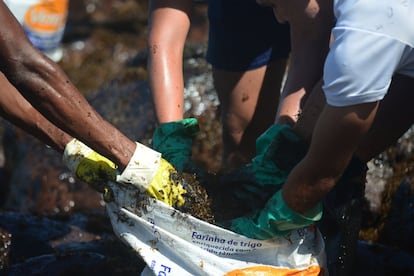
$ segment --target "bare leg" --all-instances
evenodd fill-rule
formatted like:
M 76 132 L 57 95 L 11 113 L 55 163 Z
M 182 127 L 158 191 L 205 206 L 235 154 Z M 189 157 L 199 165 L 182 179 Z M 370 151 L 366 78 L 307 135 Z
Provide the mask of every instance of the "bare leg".
M 255 156 L 255 139 L 266 130 L 274 121 L 280 94 L 281 83 L 286 66 L 286 59 L 278 59 L 266 66 L 244 72 L 230 72 L 217 69 L 213 69 L 214 84 L 218 94 L 221 106 L 221 118 L 223 126 L 223 161 L 222 165 L 224 169 L 229 170 L 249 162 L 251 158 Z

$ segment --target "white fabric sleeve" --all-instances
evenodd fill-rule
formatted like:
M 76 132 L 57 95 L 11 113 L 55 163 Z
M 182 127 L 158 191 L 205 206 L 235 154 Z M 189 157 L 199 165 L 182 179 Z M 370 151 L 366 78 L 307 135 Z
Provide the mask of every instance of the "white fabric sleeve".
M 333 32 L 334 38 L 330 51 L 325 62 L 324 73 L 324 90 L 328 104 L 335 106 L 344 106 L 377 101 L 382 99 L 387 92 L 393 75 L 397 69 L 406 45 L 392 38 L 382 35 L 359 30 L 344 28 L 334 28 Z

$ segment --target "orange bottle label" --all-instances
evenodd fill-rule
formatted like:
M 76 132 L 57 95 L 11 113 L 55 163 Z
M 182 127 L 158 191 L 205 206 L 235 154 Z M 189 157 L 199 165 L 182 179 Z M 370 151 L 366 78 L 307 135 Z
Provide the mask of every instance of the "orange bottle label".
M 67 15 L 68 5 L 68 0 L 45 0 L 38 3 L 28 8 L 24 20 L 24 25 L 26 29 L 39 33 L 49 33 L 58 32 L 65 27 Z

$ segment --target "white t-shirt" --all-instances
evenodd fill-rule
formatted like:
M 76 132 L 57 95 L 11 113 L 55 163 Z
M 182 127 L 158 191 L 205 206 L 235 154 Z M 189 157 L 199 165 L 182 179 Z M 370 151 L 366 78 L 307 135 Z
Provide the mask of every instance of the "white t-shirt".
M 325 63 L 324 76 L 324 89 L 328 104 L 335 106 L 344 106 L 381 100 L 387 92 L 393 75 L 399 73 L 414 77 L 414 0 L 334 0 L 334 12 L 337 19 L 337 24 L 333 30 L 334 40 Z

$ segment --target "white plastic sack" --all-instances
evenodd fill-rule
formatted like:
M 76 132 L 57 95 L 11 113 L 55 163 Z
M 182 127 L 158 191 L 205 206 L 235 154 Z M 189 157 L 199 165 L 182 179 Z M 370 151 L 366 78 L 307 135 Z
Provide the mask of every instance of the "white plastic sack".
M 134 188 L 121 186 L 110 183 L 114 196 L 114 201 L 107 204 L 107 211 L 115 233 L 122 241 L 133 249 L 146 262 L 147 267 L 143 274 L 151 272 L 155 275 L 306 275 L 328 275 L 325 264 L 324 242 L 318 230 L 312 227 L 295 231 L 286 236 L 269 240 L 261 240 L 251 239 L 203 221 L 184 213 L 180 212 L 161 202 L 138 193 Z

